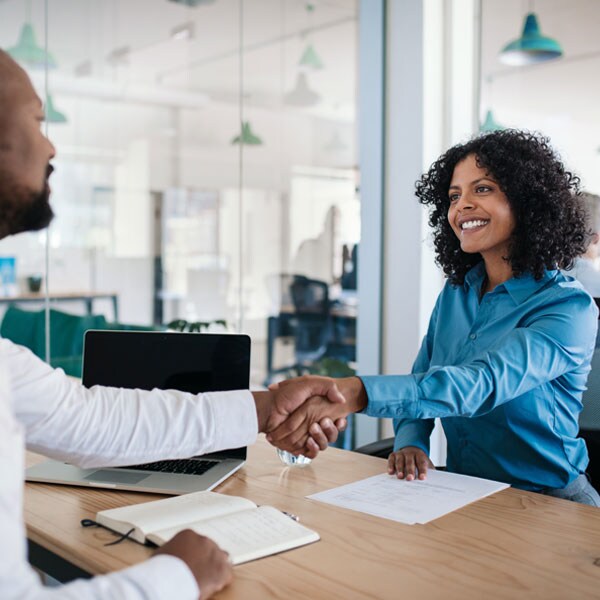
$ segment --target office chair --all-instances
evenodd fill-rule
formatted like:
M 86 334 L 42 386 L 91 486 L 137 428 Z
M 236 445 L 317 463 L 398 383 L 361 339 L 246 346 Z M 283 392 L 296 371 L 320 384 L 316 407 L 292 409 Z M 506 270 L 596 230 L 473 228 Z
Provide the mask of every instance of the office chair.
M 393 451 L 394 439 L 393 437 L 383 439 L 373 442 L 354 449 L 354 451 L 363 454 L 380 458 L 388 458 L 389 454 Z
M 290 293 L 294 309 L 294 317 L 293 322 L 295 346 L 295 359 L 297 364 L 304 365 L 314 362 L 324 356 L 331 336 L 331 325 L 328 286 L 326 282 L 297 275 L 293 278 L 290 288 Z
M 282 286 L 280 294 L 281 302 L 281 311 L 277 321 L 278 335 L 291 335 L 294 340 L 294 363 L 280 368 L 269 370 L 265 384 L 270 383 L 276 375 L 282 375 L 287 378 L 309 373 L 311 365 L 325 355 L 332 333 L 331 326 L 329 294 L 327 282 L 309 278 L 302 275 L 286 275 L 279 275 L 279 280 Z

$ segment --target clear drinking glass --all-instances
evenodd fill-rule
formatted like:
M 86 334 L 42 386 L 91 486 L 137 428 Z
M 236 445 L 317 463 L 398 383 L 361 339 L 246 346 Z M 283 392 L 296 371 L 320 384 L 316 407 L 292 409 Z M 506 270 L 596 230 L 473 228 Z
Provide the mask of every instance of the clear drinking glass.
M 277 453 L 281 461 L 285 464 L 289 466 L 305 466 L 311 463 L 311 459 L 306 457 L 302 455 L 296 456 L 289 452 L 283 450 L 277 449 Z

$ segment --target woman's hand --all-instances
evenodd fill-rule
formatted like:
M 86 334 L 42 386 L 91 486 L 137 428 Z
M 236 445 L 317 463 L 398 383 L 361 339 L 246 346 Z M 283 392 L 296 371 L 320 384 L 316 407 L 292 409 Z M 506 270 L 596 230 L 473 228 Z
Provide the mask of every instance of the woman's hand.
M 388 458 L 388 473 L 391 475 L 396 474 L 399 479 L 404 479 L 411 481 L 417 478 L 422 481 L 426 479 L 427 468 L 436 469 L 426 453 L 419 447 L 408 446 L 390 454 Z

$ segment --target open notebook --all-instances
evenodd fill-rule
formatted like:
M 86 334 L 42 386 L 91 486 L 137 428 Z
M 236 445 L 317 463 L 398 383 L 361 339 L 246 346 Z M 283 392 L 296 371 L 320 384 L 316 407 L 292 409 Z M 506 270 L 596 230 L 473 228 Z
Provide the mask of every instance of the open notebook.
M 229 554 L 233 564 L 240 564 L 320 540 L 318 533 L 301 525 L 285 514 L 270 506 L 258 506 L 245 498 L 210 492 L 197 492 L 180 496 L 98 512 L 95 519 L 98 524 L 121 534 L 134 530 L 129 537 L 141 543 L 150 542 L 160 546 L 165 543 L 181 530 L 188 528 L 210 538 Z

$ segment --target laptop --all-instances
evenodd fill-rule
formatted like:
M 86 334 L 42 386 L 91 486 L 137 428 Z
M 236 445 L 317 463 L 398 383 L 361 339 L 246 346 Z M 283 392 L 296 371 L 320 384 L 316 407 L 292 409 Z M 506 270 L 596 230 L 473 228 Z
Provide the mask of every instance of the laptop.
M 193 393 L 242 389 L 249 389 L 250 357 L 250 339 L 247 335 L 90 330 L 85 333 L 83 363 L 83 383 L 87 388 L 97 385 L 150 390 L 154 388 L 182 390 Z M 120 467 L 83 469 L 61 461 L 49 460 L 27 469 L 25 475 L 27 481 L 149 492 L 175 495 L 212 489 L 240 468 L 246 460 L 246 447 L 178 460 L 163 460 L 159 462 Z

